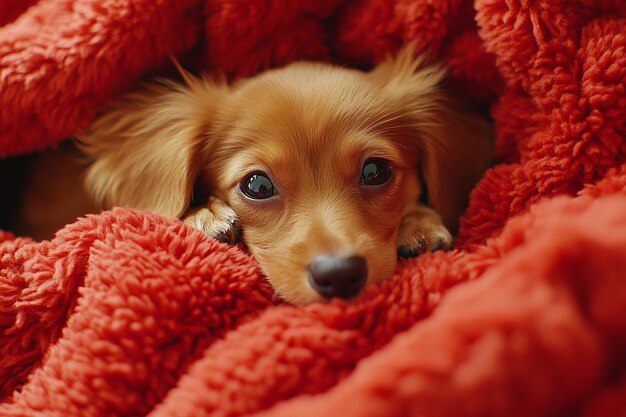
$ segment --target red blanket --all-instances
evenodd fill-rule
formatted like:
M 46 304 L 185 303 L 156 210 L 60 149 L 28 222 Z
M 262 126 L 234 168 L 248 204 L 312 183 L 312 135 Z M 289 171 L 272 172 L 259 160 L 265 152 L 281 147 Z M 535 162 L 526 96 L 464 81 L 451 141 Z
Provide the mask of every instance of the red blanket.
M 272 302 L 272 291 L 248 254 L 216 242 L 176 221 L 123 208 L 84 218 L 62 229 L 53 240 L 38 243 L 0 231 L 0 416 L 237 416 L 250 414 L 272 416 L 625 416 L 626 408 L 626 1 L 454 0 L 310 0 L 296 1 L 218 0 L 17 0 L 0 2 L 0 156 L 31 152 L 55 144 L 85 127 L 104 103 L 122 93 L 143 75 L 156 72 L 170 55 L 235 78 L 300 58 L 329 60 L 367 68 L 407 42 L 417 41 L 425 51 L 450 66 L 450 88 L 490 106 L 497 131 L 498 164 L 486 174 L 473 193 L 453 252 L 425 255 L 399 265 L 393 279 L 369 290 L 356 301 L 297 307 Z

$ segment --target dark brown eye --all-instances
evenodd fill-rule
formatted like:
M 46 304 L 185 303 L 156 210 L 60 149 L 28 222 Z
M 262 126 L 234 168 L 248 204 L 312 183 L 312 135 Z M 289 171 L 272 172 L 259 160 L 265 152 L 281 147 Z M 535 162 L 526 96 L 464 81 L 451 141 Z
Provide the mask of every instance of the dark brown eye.
M 248 197 L 256 200 L 267 199 L 277 194 L 277 193 L 273 184 L 266 174 L 262 172 L 254 172 L 245 177 L 240 184 L 240 188 L 243 194 Z
M 366 160 L 362 170 L 360 184 L 366 186 L 375 186 L 384 184 L 390 180 L 393 172 L 389 161 L 381 158 L 371 158 Z

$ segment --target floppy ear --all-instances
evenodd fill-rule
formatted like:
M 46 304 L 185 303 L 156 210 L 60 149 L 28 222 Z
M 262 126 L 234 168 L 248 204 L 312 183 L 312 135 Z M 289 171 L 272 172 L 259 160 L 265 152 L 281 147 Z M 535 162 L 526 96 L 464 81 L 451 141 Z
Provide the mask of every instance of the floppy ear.
M 188 84 L 184 86 L 173 83 L 162 83 L 132 94 L 95 122 L 91 128 L 79 138 L 79 147 L 94 161 L 86 175 L 87 188 L 99 203 L 107 207 L 118 205 L 150 210 L 165 216 L 174 217 L 182 215 L 191 202 L 194 182 L 201 162 L 203 152 L 202 147 L 217 109 L 226 93 L 226 87 L 217 85 L 207 80 L 198 80 L 187 74 L 183 74 Z
M 394 59 L 390 59 L 378 66 L 371 74 L 375 82 L 381 85 L 390 114 L 397 114 L 404 124 L 403 139 L 409 141 L 417 155 L 423 180 L 426 186 L 428 204 L 440 214 L 446 226 L 452 231 L 457 228 L 459 218 L 466 208 L 471 190 L 492 162 L 492 153 L 493 135 L 489 123 L 467 108 L 463 104 L 448 97 L 439 86 L 445 75 L 445 70 L 440 66 L 424 64 L 424 58 L 414 58 L 412 47 L 403 51 Z
M 420 155 L 421 173 L 427 189 L 427 201 L 441 216 L 444 223 L 452 232 L 458 227 L 459 218 L 467 208 L 471 191 L 492 163 L 493 131 L 488 123 L 459 103 L 442 97 L 439 108 L 435 112 L 436 123 L 431 126 L 424 126 L 420 132 L 422 139 L 416 144 Z

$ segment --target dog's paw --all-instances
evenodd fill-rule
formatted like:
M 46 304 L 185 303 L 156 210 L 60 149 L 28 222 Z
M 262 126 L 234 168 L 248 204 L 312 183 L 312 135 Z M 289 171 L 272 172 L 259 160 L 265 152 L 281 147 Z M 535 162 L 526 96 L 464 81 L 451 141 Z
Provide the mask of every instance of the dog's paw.
M 217 198 L 211 197 L 207 205 L 189 212 L 183 219 L 184 223 L 203 232 L 209 236 L 221 242 L 234 245 L 241 241 L 241 228 L 236 214 L 232 208 Z
M 433 252 L 439 250 L 448 250 L 451 248 L 453 239 L 451 234 L 443 224 L 430 218 L 426 218 L 406 217 L 400 227 L 398 238 L 398 256 L 404 258 L 412 258 L 427 252 Z

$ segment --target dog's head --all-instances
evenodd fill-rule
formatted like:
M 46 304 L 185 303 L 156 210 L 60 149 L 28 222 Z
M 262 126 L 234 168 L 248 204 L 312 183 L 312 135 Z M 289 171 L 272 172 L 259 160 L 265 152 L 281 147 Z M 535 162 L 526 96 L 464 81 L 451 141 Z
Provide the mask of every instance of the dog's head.
M 81 140 L 95 161 L 88 174 L 88 187 L 106 205 L 122 205 L 148 209 L 170 217 L 182 217 L 194 201 L 216 197 L 235 210 L 242 228 L 242 238 L 279 294 L 291 302 L 307 302 L 322 298 L 307 279 L 311 269 L 321 259 L 359 260 L 351 267 L 363 270 L 369 284 L 392 276 L 396 263 L 398 232 L 404 211 L 428 192 L 428 200 L 450 228 L 454 228 L 471 187 L 484 168 L 486 149 L 485 130 L 481 121 L 457 108 L 437 87 L 444 73 L 438 66 L 424 66 L 408 52 L 382 64 L 369 73 L 322 64 L 296 63 L 229 86 L 186 76 L 187 85 L 154 86 L 133 95 L 101 118 Z

